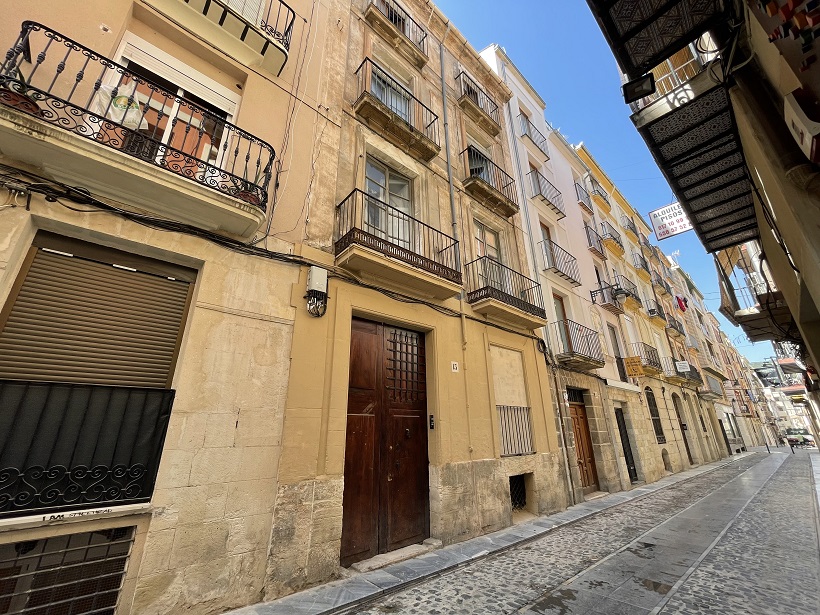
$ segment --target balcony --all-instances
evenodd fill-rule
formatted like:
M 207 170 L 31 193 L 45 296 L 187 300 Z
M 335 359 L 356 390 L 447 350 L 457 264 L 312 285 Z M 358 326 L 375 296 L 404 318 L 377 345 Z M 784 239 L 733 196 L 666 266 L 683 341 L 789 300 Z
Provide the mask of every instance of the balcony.
M 661 361 L 663 368 L 663 374 L 665 379 L 672 384 L 681 385 L 687 381 L 688 377 L 688 372 L 679 370 L 677 364 L 677 360 L 673 357 L 662 357 Z
M 724 396 L 723 388 L 720 381 L 709 375 L 707 375 L 704 385 L 705 386 L 698 391 L 699 398 L 709 401 L 715 401 L 722 400 Z
M 653 271 L 652 274 L 652 282 L 653 286 L 658 294 L 661 295 L 671 296 L 672 293 L 670 285 L 658 273 Z
M 3 469 L 0 484 L 0 518 L 50 514 L 86 508 L 108 507 L 149 502 L 152 495 L 175 392 L 165 389 L 6 380 L 0 380 L 0 465 Z
M 580 275 L 577 259 L 568 252 L 550 240 L 545 240 L 540 243 L 544 257 L 545 265 L 545 270 L 550 271 L 554 273 L 568 282 L 573 286 L 581 286 Z
M 685 330 L 683 324 L 679 321 L 670 315 L 668 315 L 667 320 L 667 330 L 670 335 L 675 338 L 682 338 L 686 336 Z
M 636 356 L 640 357 L 642 367 L 647 375 L 659 375 L 663 369 L 657 349 L 643 342 L 639 342 L 631 344 L 632 352 L 632 356 Z
M 636 252 L 632 254 L 633 261 L 633 265 L 639 277 L 646 282 L 650 282 L 652 278 L 652 274 L 648 263 L 642 255 Z
M 223 52 L 247 66 L 261 68 L 274 75 L 279 75 L 287 62 L 295 17 L 294 11 L 286 4 L 280 0 L 238 2 L 230 0 L 145 0 L 145 2 L 173 21 L 182 25 Z
M 579 184 L 575 182 L 575 187 L 577 199 L 579 205 L 584 212 L 591 216 L 595 215 L 594 214 L 594 210 L 592 209 L 590 197 L 589 193 Z
M 390 281 L 406 289 L 412 289 L 421 294 L 440 299 L 452 297 L 461 290 L 462 275 L 457 266 L 458 242 L 449 236 L 358 189 L 352 192 L 336 207 L 335 234 L 335 253 L 337 266 Z
M 658 322 L 666 323 L 666 316 L 662 305 L 653 299 L 645 298 L 644 301 L 644 305 L 647 313 L 651 320 Z
M 563 320 L 551 324 L 549 328 L 550 336 L 550 341 L 556 360 L 565 367 L 585 371 L 603 368 L 605 364 L 605 359 L 598 332 L 573 321 L 569 320 Z
M 608 259 L 604 248 L 603 240 L 599 234 L 591 227 L 585 224 L 584 226 L 588 241 L 588 247 L 591 252 L 602 259 Z
M 638 286 L 622 275 L 616 275 L 614 287 L 613 291 L 615 295 L 621 298 L 624 308 L 632 310 L 638 309 L 642 306 L 642 302 L 638 293 Z
M 364 17 L 378 33 L 417 67 L 421 68 L 429 61 L 426 49 L 427 35 L 426 30 L 414 20 L 410 16 L 405 10 L 392 0 L 369 0 L 365 10 Z
M 611 204 L 605 190 L 601 187 L 599 183 L 592 179 L 591 184 L 591 193 L 592 202 L 596 204 L 604 213 L 611 213 Z
M 632 219 L 625 215 L 621 215 L 621 225 L 627 235 L 631 237 L 633 241 L 639 241 L 639 233 L 635 223 Z
M 542 134 L 532 123 L 528 117 L 522 113 L 518 116 L 521 128 L 521 136 L 528 138 L 530 142 L 538 151 L 543 157 L 546 162 L 550 159 L 549 149 L 547 137 Z
M 646 248 L 649 254 L 649 259 L 659 264 L 661 263 L 660 250 L 655 246 L 651 245 L 646 237 L 642 236 L 641 244 Z
M 465 267 L 467 279 L 467 300 L 476 312 L 495 319 L 507 322 L 523 328 L 534 329 L 546 325 L 546 317 L 540 284 L 534 281 L 495 260 L 485 256 L 468 263 Z
M 700 353 L 701 349 L 700 344 L 696 338 L 687 334 L 685 343 L 687 348 L 695 352 Z
M 412 94 L 371 59 L 366 58 L 357 70 L 359 96 L 354 105 L 354 111 L 372 128 L 399 147 L 420 160 L 428 161 L 436 156 L 440 151 L 438 123 L 438 116 L 416 98 Z
M 605 247 L 611 252 L 620 256 L 624 254 L 625 250 L 620 233 L 610 224 L 606 221 L 601 223 L 601 236 Z
M 612 285 L 601 284 L 599 288 L 590 293 L 593 304 L 598 305 L 602 308 L 614 314 L 618 315 L 624 313 L 624 309 L 621 303 L 615 293 L 616 287 Z
M 503 217 L 509 218 L 520 210 L 516 200 L 514 179 L 510 176 L 478 149 L 473 146 L 469 146 L 462 152 L 465 168 L 468 172 L 467 176 L 462 182 L 463 188 L 480 202 Z
M 492 136 L 496 136 L 501 132 L 499 107 L 480 86 L 464 72 L 460 72 L 456 77 L 458 104 L 466 114 Z
M 556 215 L 558 220 L 563 219 L 566 215 L 564 208 L 561 192 L 537 170 L 533 170 L 527 175 L 530 181 L 531 191 L 531 197 L 540 201 L 549 207 Z
M 687 381 L 691 383 L 696 386 L 703 384 L 703 379 L 698 369 L 693 365 L 689 362 L 689 372 L 686 373 Z
M 264 220 L 275 150 L 268 143 L 226 121 L 226 116 L 157 85 L 70 39 L 39 24 L 26 22 L 16 43 L 0 68 L 0 140 L 4 154 L 40 169 L 59 182 L 82 186 L 98 196 L 140 206 L 141 210 L 190 225 L 243 238 L 251 237 Z
M 528 455 L 535 453 L 532 425 L 531 412 L 529 407 L 497 405 L 497 410 L 499 415 L 501 450 L 501 457 Z

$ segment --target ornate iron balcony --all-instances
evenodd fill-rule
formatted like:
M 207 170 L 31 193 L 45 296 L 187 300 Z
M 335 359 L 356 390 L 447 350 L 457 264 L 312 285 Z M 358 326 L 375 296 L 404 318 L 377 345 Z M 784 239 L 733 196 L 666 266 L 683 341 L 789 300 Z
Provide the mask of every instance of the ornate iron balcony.
M 601 224 L 602 233 L 601 234 L 602 240 L 612 239 L 617 245 L 622 251 L 624 249 L 623 242 L 620 233 L 608 222 L 604 220 Z
M 658 292 L 664 294 L 671 295 L 672 291 L 670 285 L 658 273 L 653 271 L 652 278 L 652 282 L 657 288 Z
M 640 356 L 643 367 L 651 371 L 659 372 L 663 369 L 662 366 L 660 357 L 657 349 L 643 342 L 632 343 L 632 348 L 633 356 Z
M 540 285 L 533 280 L 489 257 L 483 256 L 467 264 L 465 268 L 467 279 L 467 299 L 470 304 L 486 299 L 494 299 L 540 318 L 546 318 Z
M 533 198 L 538 198 L 546 204 L 562 219 L 566 216 L 561 192 L 537 170 L 534 169 L 528 173 Z
M 675 318 L 670 315 L 667 319 L 667 327 L 681 336 L 685 336 L 685 330 L 683 324 Z
M 553 271 L 568 281 L 574 286 L 580 286 L 580 274 L 577 259 L 568 252 L 550 240 L 543 240 L 541 244 L 545 262 L 545 268 Z
M 363 246 L 458 284 L 462 284 L 462 274 L 457 268 L 458 241 L 447 235 L 378 199 L 356 188 L 336 208 L 335 255 L 339 255 L 352 244 Z
M 639 233 L 638 234 L 637 228 L 634 221 L 626 215 L 621 215 L 621 224 L 624 229 L 629 232 L 638 237 Z
M 605 359 L 598 332 L 573 321 L 569 320 L 563 320 L 550 324 L 551 341 L 556 358 L 563 363 L 583 369 L 596 369 L 605 366 Z
M 521 127 L 521 137 L 525 136 L 529 138 L 538 149 L 546 156 L 547 161 L 550 157 L 547 137 L 542 134 L 532 123 L 528 117 L 522 113 L 519 115 L 519 119 Z
M 647 312 L 650 317 L 656 317 L 661 319 L 666 320 L 666 315 L 661 304 L 653 299 L 645 298 L 644 301 L 645 308 Z
M 579 204 L 589 215 L 593 215 L 594 212 L 591 205 L 590 194 L 579 184 L 575 182 L 575 187 L 577 199 Z
M 3 410 L 0 432 L 0 518 L 45 513 L 50 514 L 90 507 L 111 506 L 147 502 L 151 499 L 175 391 L 166 389 L 7 380 L 0 380 L 0 406 Z
M 650 274 L 650 269 L 648 264 L 645 258 L 641 255 L 637 253 L 633 253 L 633 264 L 636 269 L 641 269 Z
M 456 76 L 456 81 L 458 88 L 458 94 L 460 98 L 465 98 L 469 99 L 482 111 L 491 118 L 496 125 L 500 126 L 499 107 L 488 94 L 472 79 L 463 71 Z
M 13 48 L 8 51 L 0 68 L 0 103 L 15 108 L 51 125 L 96 142 L 258 208 L 265 209 L 275 153 L 269 144 L 228 122 L 226 116 L 151 81 L 80 44 L 38 23 L 26 21 Z
M 584 226 L 588 241 L 588 246 L 590 250 L 600 258 L 606 259 L 606 254 L 601 236 L 591 227 L 585 224 Z
M 618 286 L 606 284 L 601 284 L 598 289 L 590 292 L 592 303 L 598 305 L 614 314 L 623 314 L 624 310 L 615 293 Z
M 600 184 L 596 180 L 591 180 L 591 194 L 599 197 L 605 202 L 607 206 L 611 206 L 606 192 Z
M 427 33 L 425 29 L 420 25 L 400 6 L 392 0 L 369 0 L 369 4 L 375 8 L 382 14 L 414 45 L 426 55 L 426 47 Z
M 616 275 L 615 278 L 614 290 L 615 294 L 624 294 L 633 299 L 639 304 L 642 304 L 641 298 L 639 297 L 637 285 L 624 276 L 622 275 Z
M 463 182 L 467 190 L 497 207 L 503 215 L 510 216 L 518 211 L 515 186 L 513 178 L 500 167 L 494 163 L 482 152 L 470 144 L 462 153 L 466 170 L 468 174 Z

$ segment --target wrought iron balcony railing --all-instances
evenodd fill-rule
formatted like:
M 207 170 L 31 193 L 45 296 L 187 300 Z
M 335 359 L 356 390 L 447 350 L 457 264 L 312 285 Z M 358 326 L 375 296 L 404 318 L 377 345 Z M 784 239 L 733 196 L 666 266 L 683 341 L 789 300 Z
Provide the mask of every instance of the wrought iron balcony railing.
M 152 495 L 175 391 L 165 389 L 127 387 L 9 380 L 0 380 L 0 482 L 0 518 L 75 510 L 81 508 L 122 505 L 149 502 Z
M 647 312 L 650 317 L 657 317 L 666 320 L 666 315 L 662 305 L 654 299 L 648 298 L 644 298 L 644 305 Z
M 677 359 L 674 357 L 662 357 L 661 360 L 664 375 L 669 378 L 677 378 L 683 380 L 688 379 L 688 373 L 684 371 L 679 370 L 677 366 Z
M 547 137 L 542 134 L 532 123 L 528 117 L 522 113 L 519 115 L 519 119 L 521 127 L 521 136 L 529 137 L 539 150 L 545 155 L 548 161 L 550 156 Z
M 601 258 L 606 258 L 606 254 L 601 236 L 591 227 L 585 224 L 584 228 L 587 236 L 589 249 Z
M 642 301 L 638 293 L 638 286 L 623 275 L 615 275 L 615 294 L 625 294 L 635 300 L 642 305 Z
M 463 71 L 456 76 L 459 97 L 464 97 L 468 98 L 485 113 L 500 127 L 500 119 L 498 106 L 480 86 Z
M 408 90 L 370 58 L 366 58 L 357 70 L 358 88 L 360 95 L 370 94 L 387 107 L 394 116 L 413 130 L 421 134 L 438 146 L 439 142 L 438 116 L 418 99 Z
M 497 405 L 497 410 L 499 414 L 500 427 L 501 457 L 531 454 L 535 453 L 531 416 L 531 412 L 529 407 Z
M 700 344 L 696 338 L 690 335 L 686 335 L 686 347 L 699 351 L 701 349 Z
M 476 177 L 482 180 L 512 203 L 517 203 L 515 192 L 515 186 L 513 178 L 509 175 L 500 167 L 494 163 L 483 153 L 475 147 L 470 144 L 462 153 L 464 158 L 465 166 L 468 171 L 468 177 Z
M 702 383 L 703 381 L 702 376 L 699 370 L 690 362 L 690 370 L 688 373 L 687 378 L 692 381 Z
M 646 368 L 660 372 L 662 368 L 661 360 L 657 349 L 643 342 L 632 343 L 632 348 L 633 356 L 640 356 L 642 365 Z
M 584 209 L 591 215 L 593 212 L 589 193 L 584 189 L 584 187 L 577 183 L 575 183 L 575 187 L 577 199 L 580 206 Z
M 613 240 L 622 250 L 623 248 L 623 242 L 620 234 L 608 221 L 602 221 L 601 224 L 602 233 L 601 234 L 602 239 L 606 240 L 609 239 Z
M 426 55 L 427 53 L 426 49 L 427 33 L 425 29 L 420 25 L 400 6 L 392 0 L 369 0 L 369 4 L 375 8 L 381 13 L 414 45 Z
M 653 284 L 659 288 L 661 292 L 665 292 L 666 294 L 671 295 L 672 294 L 671 287 L 666 280 L 661 277 L 661 275 L 653 271 L 652 280 Z
M 676 331 L 681 335 L 685 336 L 686 335 L 684 327 L 682 323 L 678 320 L 670 315 L 667 319 L 667 326 L 672 329 Z
M 562 320 L 551 324 L 551 340 L 554 345 L 554 354 L 559 355 L 578 355 L 599 363 L 603 366 L 606 363 L 598 332 L 592 329 L 570 320 Z
M 626 231 L 630 232 L 637 237 L 638 233 L 636 225 L 634 221 L 626 215 L 621 215 L 621 225 Z
M 550 240 L 545 240 L 541 242 L 542 250 L 544 256 L 546 269 L 552 270 L 575 285 L 580 285 L 580 274 L 577 259 L 568 252 Z
M 378 199 L 356 188 L 336 208 L 335 252 L 337 256 L 352 244 L 363 246 L 458 284 L 462 284 L 462 274 L 457 268 L 458 241 L 447 235 Z
M 541 288 L 539 284 L 533 280 L 489 257 L 485 256 L 466 264 L 465 269 L 467 280 L 467 299 L 470 304 L 486 299 L 495 299 L 525 312 L 541 318 L 546 318 Z
M 0 68 L 0 103 L 17 108 L 44 122 L 128 155 L 221 193 L 265 210 L 275 153 L 268 143 L 228 122 L 227 117 L 148 79 L 43 25 L 27 20 L 13 48 L 8 51 Z
M 599 305 L 603 308 L 616 314 L 622 314 L 624 310 L 616 294 L 618 287 L 615 285 L 601 283 L 599 288 L 590 292 L 591 299 L 594 304 Z
M 566 216 L 561 192 L 537 170 L 534 169 L 528 173 L 533 198 L 539 198 L 546 202 L 561 219 Z
M 636 252 L 637 253 L 633 253 L 633 263 L 635 268 L 643 270 L 649 273 L 651 272 L 648 263 L 644 257 Z
M 610 205 L 609 199 L 607 193 L 599 183 L 595 180 L 591 180 L 591 188 L 590 192 L 591 194 L 599 197 L 605 201 L 607 205 Z

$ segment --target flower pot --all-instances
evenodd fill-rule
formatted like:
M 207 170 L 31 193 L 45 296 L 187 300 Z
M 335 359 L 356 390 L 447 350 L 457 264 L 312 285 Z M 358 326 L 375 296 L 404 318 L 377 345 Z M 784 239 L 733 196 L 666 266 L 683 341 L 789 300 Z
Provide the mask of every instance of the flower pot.
M 33 100 L 24 94 L 4 88 L 0 90 L 0 102 L 6 105 L 26 113 L 37 116 L 41 115 L 41 110 L 38 104 Z
M 257 207 L 261 205 L 261 200 L 255 192 L 251 192 L 246 190 L 244 190 L 237 193 L 237 197 L 242 200 Z

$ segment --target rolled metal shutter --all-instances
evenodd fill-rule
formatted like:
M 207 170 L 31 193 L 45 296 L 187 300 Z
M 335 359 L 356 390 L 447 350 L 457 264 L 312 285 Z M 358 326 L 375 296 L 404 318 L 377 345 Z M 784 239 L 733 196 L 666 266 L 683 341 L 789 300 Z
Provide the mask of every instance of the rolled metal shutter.
M 190 270 L 94 245 L 40 233 L 35 241 L 33 259 L 10 297 L 11 307 L 0 314 L 0 378 L 9 379 L 151 387 L 169 387 L 195 272 Z M 181 274 L 186 280 L 165 274 Z

